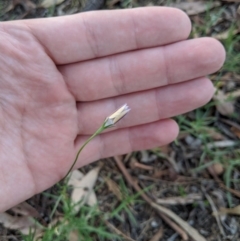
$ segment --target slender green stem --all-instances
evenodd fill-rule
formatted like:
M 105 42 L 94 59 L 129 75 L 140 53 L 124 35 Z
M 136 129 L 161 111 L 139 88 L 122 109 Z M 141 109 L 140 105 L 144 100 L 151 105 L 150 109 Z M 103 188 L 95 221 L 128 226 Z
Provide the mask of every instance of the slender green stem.
M 86 145 L 95 137 L 99 134 L 105 129 L 106 129 L 103 124 L 92 136 L 87 139 L 87 140 L 82 146 L 77 153 L 77 154 L 74 161 L 69 170 L 65 176 L 64 179 L 67 177 L 72 170 L 76 163 L 81 152 Z
M 74 161 L 71 166 L 67 173 L 63 179 L 65 180 L 67 178 L 74 167 L 76 163 L 81 152 L 86 145 L 95 137 L 99 134 L 105 129 L 107 128 L 103 126 L 105 125 L 103 124 L 93 135 L 89 137 L 86 141 L 81 147 L 78 151 Z M 52 218 L 62 198 L 62 193 L 58 198 L 52 212 L 51 213 L 50 218 Z M 68 182 L 69 178 L 68 180 L 65 182 Z

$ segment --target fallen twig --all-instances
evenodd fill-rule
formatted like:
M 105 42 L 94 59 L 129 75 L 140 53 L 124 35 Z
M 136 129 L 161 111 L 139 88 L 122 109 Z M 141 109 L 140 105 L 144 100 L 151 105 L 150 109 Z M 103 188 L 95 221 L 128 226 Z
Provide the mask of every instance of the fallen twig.
M 202 186 L 202 190 L 210 205 L 212 209 L 213 213 L 218 213 L 217 209 L 211 197 L 210 198 L 210 194 L 209 196 L 203 187 Z M 222 226 L 221 223 L 220 219 L 218 215 L 215 215 L 215 216 L 217 223 L 218 226 L 221 234 L 225 237 L 226 235 Z
M 122 236 L 125 240 L 130 241 L 136 241 L 134 240 L 133 239 L 129 237 L 118 229 L 113 225 L 111 223 L 107 221 L 105 221 L 105 223 L 107 226 L 107 227 L 120 236 Z
M 151 206 L 154 208 L 172 219 L 182 228 L 186 231 L 193 240 L 200 241 L 206 241 L 206 239 L 201 235 L 200 235 L 198 231 L 191 226 L 185 221 L 178 216 L 170 210 L 153 202 L 152 201 Z
M 210 173 L 213 177 L 216 182 L 218 183 L 221 188 L 228 191 L 232 194 L 239 198 L 240 198 L 240 192 L 231 188 L 227 187 L 217 176 L 213 170 L 208 168 L 208 169 Z
M 218 184 L 220 185 L 220 187 L 228 191 L 232 194 L 239 198 L 240 198 L 240 192 L 231 188 L 226 187 L 222 182 Z
M 132 180 L 132 178 L 123 164 L 121 158 L 118 156 L 114 157 L 114 158 L 117 165 L 122 172 L 127 181 L 136 191 L 140 192 L 141 197 L 155 209 L 159 211 L 159 214 L 163 220 L 177 232 L 180 234 L 183 240 L 188 240 L 188 236 L 186 233 L 187 231 L 190 235 L 191 231 L 188 231 L 193 229 L 194 230 L 192 233 L 196 236 L 191 236 L 197 241 L 206 241 L 206 239 L 201 236 L 198 232 L 189 225 L 175 214 L 169 210 L 156 204 L 145 194 L 143 192 L 136 182 Z M 175 223 L 171 220 L 172 219 L 176 222 L 182 227 L 181 222 L 185 223 L 184 227 L 185 231 L 179 227 L 176 223 Z M 170 220 L 169 217 L 171 218 Z
M 131 158 L 130 162 L 130 166 L 132 169 L 137 168 L 145 170 L 149 170 L 149 171 L 153 170 L 153 167 L 151 166 L 146 165 L 138 162 L 136 159 L 137 158 L 132 157 L 134 158 Z
M 166 205 L 180 205 L 178 204 L 183 205 L 190 204 L 196 201 L 202 200 L 202 196 L 201 194 L 193 193 L 194 194 L 190 194 L 184 197 L 171 197 L 162 199 L 158 199 L 155 201 L 159 204 Z
M 163 233 L 163 228 L 161 225 L 161 228 L 159 230 L 149 241 L 158 241 L 162 238 L 164 231 Z

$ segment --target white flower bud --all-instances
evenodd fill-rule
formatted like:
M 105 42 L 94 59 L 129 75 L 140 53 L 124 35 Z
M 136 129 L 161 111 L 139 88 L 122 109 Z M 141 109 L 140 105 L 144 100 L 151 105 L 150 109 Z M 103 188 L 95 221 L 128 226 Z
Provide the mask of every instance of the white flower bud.
M 111 115 L 108 117 L 106 119 L 103 125 L 105 129 L 106 128 L 113 126 L 115 124 L 127 114 L 130 110 L 130 109 L 126 103 L 125 105 L 124 105 Z

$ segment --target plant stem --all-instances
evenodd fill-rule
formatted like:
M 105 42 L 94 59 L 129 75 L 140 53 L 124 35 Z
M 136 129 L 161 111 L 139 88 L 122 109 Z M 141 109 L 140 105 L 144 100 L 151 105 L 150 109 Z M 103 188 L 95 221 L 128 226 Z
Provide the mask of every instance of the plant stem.
M 91 137 L 89 137 L 81 147 L 77 153 L 77 154 L 74 161 L 69 170 L 63 179 L 65 179 L 69 174 L 71 172 L 75 165 L 81 152 L 86 145 L 95 137 L 99 134 L 105 129 L 106 129 L 103 124 Z

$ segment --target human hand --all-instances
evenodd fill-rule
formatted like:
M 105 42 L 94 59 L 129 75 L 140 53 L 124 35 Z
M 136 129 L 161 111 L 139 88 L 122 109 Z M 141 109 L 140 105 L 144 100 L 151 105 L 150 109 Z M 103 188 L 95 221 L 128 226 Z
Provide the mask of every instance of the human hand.
M 192 110 L 208 102 L 214 93 L 213 84 L 205 76 L 219 69 L 224 61 L 225 55 L 223 47 L 216 40 L 209 38 L 186 40 L 190 32 L 190 21 L 184 13 L 175 9 L 155 7 L 124 10 L 90 12 L 71 16 L 0 23 L 0 133 L 0 212 L 5 210 L 58 182 L 68 171 L 80 146 L 102 123 L 106 117 L 126 102 L 132 110 L 117 126 L 98 136 L 83 150 L 76 165 L 77 168 L 101 158 L 127 153 L 135 150 L 146 149 L 167 144 L 176 138 L 178 131 L 178 125 L 169 118 Z

